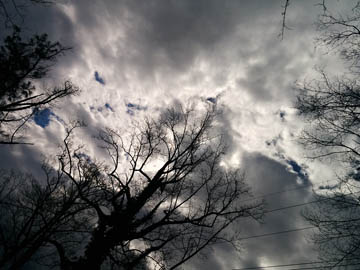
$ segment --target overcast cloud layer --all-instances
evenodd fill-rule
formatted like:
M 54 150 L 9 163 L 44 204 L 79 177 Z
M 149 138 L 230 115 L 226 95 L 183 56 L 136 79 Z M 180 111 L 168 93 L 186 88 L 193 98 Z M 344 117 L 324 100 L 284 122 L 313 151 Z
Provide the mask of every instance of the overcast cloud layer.
M 33 121 L 27 131 L 37 142 L 35 147 L 28 146 L 2 147 L 0 156 L 2 168 L 21 168 L 36 173 L 43 154 L 54 154 L 65 133 L 63 123 L 76 119 L 83 119 L 89 127 L 80 138 L 93 155 L 101 156 L 101 152 L 92 143 L 91 135 L 96 134 L 97 130 L 106 126 L 122 130 L 132 121 L 157 114 L 175 101 L 185 103 L 194 100 L 201 102 L 216 102 L 223 113 L 220 120 L 221 131 L 227 135 L 230 151 L 225 162 L 230 166 L 241 166 L 256 197 L 278 191 L 293 190 L 266 197 L 269 209 L 302 203 L 312 198 L 311 184 L 316 185 L 332 178 L 333 171 L 324 165 L 306 160 L 304 151 L 296 144 L 296 137 L 303 124 L 292 107 L 297 93 L 293 90 L 296 81 L 314 77 L 314 65 L 325 66 L 332 72 L 336 72 L 341 66 L 336 57 L 328 54 L 320 47 L 315 47 L 313 41 L 316 34 L 314 23 L 321 9 L 315 6 L 317 1 L 293 1 L 288 11 L 288 25 L 294 29 L 286 32 L 283 41 L 278 37 L 281 25 L 282 1 L 226 1 L 204 0 L 164 1 L 116 0 L 94 1 L 68 1 L 52 6 L 32 6 L 24 19 L 29 34 L 47 32 L 51 38 L 74 48 L 61 59 L 46 82 L 50 86 L 69 78 L 82 89 L 82 94 L 57 105 L 49 116 L 51 122 L 47 123 Z M 306 238 L 311 229 L 292 233 L 244 240 L 242 252 L 238 253 L 228 245 L 216 245 L 206 261 L 194 259 L 184 268 L 191 269 L 227 269 L 313 261 L 317 257 Z M 299 207 L 267 214 L 263 224 L 256 224 L 247 220 L 239 220 L 244 237 L 309 226 L 301 219 Z M 328 4 L 338 9 L 346 8 L 344 1 L 334 1 Z M 346 1 L 346 5 L 351 6 L 351 1 Z

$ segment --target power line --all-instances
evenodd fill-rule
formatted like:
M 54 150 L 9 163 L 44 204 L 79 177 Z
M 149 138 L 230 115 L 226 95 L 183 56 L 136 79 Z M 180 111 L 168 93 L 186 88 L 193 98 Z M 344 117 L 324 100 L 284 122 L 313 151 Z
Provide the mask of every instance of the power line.
M 298 190 L 307 188 L 313 186 L 313 184 L 311 183 L 297 187 L 273 192 L 258 196 L 251 198 L 246 199 L 241 201 L 242 202 L 244 202 L 258 199 L 266 197 L 268 197 L 280 194 L 289 192 Z M 318 184 L 328 183 L 332 180 L 324 180 L 326 181 L 319 182 Z M 321 190 L 321 188 L 317 188 L 316 190 Z M 334 180 L 333 180 L 335 183 L 338 181 Z M 296 185 L 295 183 L 294 186 Z
M 289 209 L 303 206 L 319 202 L 325 201 L 330 199 L 331 198 L 327 198 L 325 199 L 320 199 L 311 201 L 298 204 L 290 205 L 277 208 L 269 210 L 262 212 L 262 214 L 266 214 L 275 212 Z M 243 216 L 246 217 L 250 217 L 248 216 Z
M 240 202 L 244 202 L 259 199 L 261 198 L 268 197 L 284 193 L 298 190 L 307 188 L 313 185 L 311 184 L 307 184 L 309 185 L 305 185 L 298 187 L 290 189 L 280 190 L 282 191 L 277 191 L 270 193 L 269 193 L 262 195 L 251 198 L 242 201 Z
M 321 261 L 317 261 L 315 262 L 311 262 L 293 263 L 289 264 L 273 265 L 266 266 L 260 267 L 256 266 L 256 267 L 236 268 L 231 270 L 254 270 L 259 269 L 276 268 L 292 266 L 306 265 L 315 264 L 324 263 Z
M 298 228 L 286 230 L 275 232 L 258 235 L 255 235 L 241 238 L 238 240 L 245 240 L 255 238 L 259 238 L 274 235 L 289 233 L 293 232 L 306 230 L 310 229 L 314 229 L 317 227 L 312 226 L 308 226 L 310 227 Z
M 331 262 L 315 261 L 313 262 L 303 262 L 299 263 L 283 264 L 275 265 L 261 266 L 263 267 L 258 266 L 254 267 L 238 268 L 234 268 L 233 270 L 255 270 L 260 269 L 279 268 L 297 266 L 305 266 L 307 267 L 296 268 L 286 269 L 289 270 L 303 270 L 318 269 L 326 267 L 333 267 L 336 265 L 331 264 Z M 360 263 L 354 263 L 341 264 L 335 266 L 339 267 L 351 266 L 360 265 Z M 308 267 L 308 266 L 313 264 L 326 264 L 328 265 L 316 266 Z M 353 259 L 356 260 L 358 259 Z
M 271 213 L 273 212 L 280 211 L 288 209 L 294 208 L 311 204 L 315 203 L 320 202 L 331 200 L 335 199 L 333 198 L 335 197 L 327 197 L 325 198 L 319 199 L 302 203 L 298 204 L 291 205 L 282 207 L 269 210 L 263 212 L 263 214 Z M 360 190 L 359 192 L 355 192 L 347 194 L 342 194 L 345 195 L 356 194 L 360 193 Z
M 286 230 L 276 232 L 268 233 L 257 235 L 247 236 L 240 238 L 236 239 L 239 240 L 244 240 L 256 238 L 260 238 L 275 235 L 289 233 L 294 232 L 306 230 L 311 229 L 315 229 L 318 227 L 312 226 L 307 226 L 309 227 L 298 228 Z M 221 242 L 217 244 L 223 244 L 225 243 Z M 342 237 L 346 237 L 349 235 L 345 235 Z
M 360 263 L 356 263 L 352 264 L 343 264 L 334 266 L 334 265 L 319 266 L 311 267 L 300 268 L 296 268 L 286 269 L 289 270 L 307 270 L 320 269 L 324 269 L 324 267 L 328 269 L 329 270 L 334 269 L 334 267 L 342 267 L 353 266 L 360 265 Z

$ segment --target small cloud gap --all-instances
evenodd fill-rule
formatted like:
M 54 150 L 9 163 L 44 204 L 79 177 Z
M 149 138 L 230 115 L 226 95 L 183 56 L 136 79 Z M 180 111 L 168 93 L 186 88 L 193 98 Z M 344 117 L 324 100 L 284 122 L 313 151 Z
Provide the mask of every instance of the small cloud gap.
M 113 108 L 111 107 L 109 103 L 105 103 L 105 108 L 113 112 L 115 112 Z
M 89 155 L 86 154 L 82 152 L 76 152 L 78 153 L 74 153 L 73 157 L 74 157 L 80 160 L 84 160 L 89 163 L 92 163 L 92 161 Z
M 99 75 L 98 71 L 95 71 L 94 76 L 95 76 L 95 80 L 100 83 L 100 84 L 105 85 L 105 82 L 103 78 Z
M 274 147 L 275 149 L 275 153 L 274 151 L 273 155 L 276 159 L 280 160 L 288 165 L 287 167 L 288 171 L 292 173 L 297 175 L 299 180 L 301 181 L 301 184 L 305 184 L 309 182 L 309 176 L 307 171 L 306 170 L 307 166 L 305 164 L 299 165 L 296 161 L 289 157 L 285 154 L 277 147 L 278 141 L 282 139 L 281 135 L 280 135 L 270 140 L 264 141 L 268 148 L 269 147 Z
M 351 179 L 357 182 L 360 182 L 360 160 L 354 159 L 350 162 L 350 164 L 353 169 L 349 172 L 347 176 Z
M 295 161 L 291 159 L 287 160 L 286 159 L 287 165 L 288 163 L 291 167 L 292 171 L 298 175 L 298 176 L 303 182 L 307 182 L 308 180 L 308 175 L 306 171 Z
M 105 103 L 104 106 L 101 106 L 97 107 L 90 105 L 92 106 L 89 106 L 90 111 L 94 112 L 98 111 L 99 112 L 103 112 L 105 108 L 107 110 L 108 110 L 112 112 L 116 112 L 115 111 L 109 103 Z
M 279 115 L 282 121 L 286 120 L 285 119 L 286 113 L 285 111 L 281 111 L 280 110 Z
M 339 184 L 336 184 L 332 185 L 321 185 L 319 186 L 319 190 L 333 190 L 339 188 L 340 186 Z
M 205 100 L 214 104 L 216 104 L 217 99 L 213 97 L 209 97 Z
M 142 111 L 140 110 L 146 111 L 147 109 L 147 107 L 146 106 L 142 106 L 138 104 L 131 103 L 127 103 L 126 105 L 127 109 L 126 113 L 127 113 L 132 116 L 134 116 L 136 110 L 137 111 Z
M 46 128 L 50 123 L 50 121 L 52 117 L 56 119 L 58 121 L 62 123 L 64 123 L 64 121 L 58 116 L 54 113 L 48 108 L 46 108 L 42 110 L 36 109 L 35 110 L 33 117 L 34 123 L 43 128 Z
M 281 135 L 280 133 L 279 135 L 278 135 L 275 137 L 271 139 L 265 141 L 265 144 L 270 147 L 271 146 L 272 146 L 276 147 L 278 144 L 278 142 L 283 140 L 282 136 Z

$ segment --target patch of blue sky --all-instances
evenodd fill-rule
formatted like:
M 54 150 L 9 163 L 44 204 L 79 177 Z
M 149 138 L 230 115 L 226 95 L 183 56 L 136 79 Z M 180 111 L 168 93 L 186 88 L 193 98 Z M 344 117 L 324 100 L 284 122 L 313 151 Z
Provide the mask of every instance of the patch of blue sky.
M 132 103 L 128 103 L 125 105 L 129 108 L 139 110 L 146 110 L 147 108 L 147 107 Z
M 292 160 L 287 160 L 287 162 L 292 168 L 292 169 L 299 177 L 301 179 L 304 181 L 306 181 L 308 180 L 308 176 L 307 174 L 303 169 L 296 161 Z
M 146 106 L 142 106 L 138 104 L 130 103 L 126 103 L 127 111 L 126 111 L 129 115 L 133 116 L 135 113 L 135 111 L 145 110 L 143 111 L 147 110 L 147 107 Z
M 41 110 L 40 109 L 36 109 L 33 116 L 34 123 L 43 128 L 47 127 L 50 123 L 50 121 L 52 117 L 64 124 L 64 120 L 62 119 L 50 110 L 50 108 L 46 108 Z
M 127 112 L 130 116 L 134 116 L 135 113 L 133 113 L 135 112 L 129 109 L 127 109 L 126 114 Z
M 78 158 L 79 159 L 83 159 L 88 162 L 92 162 L 92 161 L 89 155 L 86 154 L 82 152 L 76 152 L 78 153 L 74 153 L 74 157 Z
M 33 116 L 34 123 L 41 127 L 44 128 L 49 125 L 50 121 L 50 116 L 53 114 L 49 108 L 45 108 L 47 109 L 39 110 L 37 108 Z
M 215 104 L 217 100 L 216 98 L 212 97 L 208 97 L 206 100 L 210 102 Z
M 280 118 L 283 120 L 285 120 L 286 112 L 284 111 L 280 111 L 279 114 Z
M 105 103 L 105 108 L 106 108 L 111 111 L 114 112 L 114 110 L 110 105 L 109 103 Z
M 94 76 L 95 76 L 95 80 L 100 83 L 100 84 L 105 85 L 105 80 L 99 75 L 98 71 L 95 71 Z
M 91 105 L 90 107 L 89 105 L 89 109 L 93 112 L 96 111 L 101 112 L 105 111 L 103 110 L 106 109 L 112 112 L 116 112 L 115 111 L 109 103 L 105 103 L 104 106 L 102 106 L 96 107 Z

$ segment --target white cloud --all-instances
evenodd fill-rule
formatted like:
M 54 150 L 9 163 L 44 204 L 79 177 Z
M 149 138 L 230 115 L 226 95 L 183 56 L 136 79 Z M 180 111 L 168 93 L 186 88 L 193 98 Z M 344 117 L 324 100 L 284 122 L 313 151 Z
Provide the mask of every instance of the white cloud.
M 26 17 L 32 21 L 29 27 L 50 33 L 52 37 L 74 48 L 54 68 L 52 78 L 54 84 L 68 77 L 83 90 L 81 95 L 59 104 L 54 113 L 65 120 L 81 119 L 88 123 L 88 128 L 82 132 L 81 140 L 93 155 L 102 156 L 101 152 L 92 142 L 91 135 L 95 135 L 97 130 L 107 126 L 125 131 L 130 123 L 145 116 L 157 115 L 159 111 L 177 100 L 183 102 L 195 97 L 204 100 L 214 97 L 222 110 L 221 127 L 228 139 L 230 149 L 227 164 L 244 166 L 255 192 L 265 193 L 286 188 L 289 183 L 296 185 L 296 175 L 288 171 L 285 161 L 291 159 L 306 167 L 311 181 L 318 182 L 329 179 L 333 176 L 326 166 L 305 159 L 305 154 L 295 140 L 303 125 L 292 106 L 296 94 L 292 89 L 296 80 L 311 76 L 313 65 L 329 64 L 331 69 L 336 72 L 335 60 L 313 46 L 314 28 L 312 23 L 320 9 L 308 1 L 293 1 L 288 14 L 289 23 L 294 29 L 285 33 L 285 39 L 281 41 L 277 36 L 280 30 L 281 1 L 148 1 L 73 1 L 53 7 L 33 9 Z M 256 241 L 251 244 L 244 243 L 244 247 L 254 252 L 242 253 L 241 259 L 223 255 L 221 246 L 213 248 L 221 254 L 210 259 L 216 269 L 230 267 L 252 266 L 257 263 L 275 264 L 284 262 L 285 258 L 293 261 L 302 258 L 306 261 L 309 247 L 304 244 L 303 233 L 287 238 L 274 238 L 269 242 Z M 47 153 L 56 153 L 57 144 L 64 138 L 64 126 L 52 120 L 46 130 L 34 125 L 29 130 L 30 137 L 37 138 L 36 147 Z M 270 219 L 264 228 L 276 230 L 299 226 L 298 210 L 281 217 Z M 27 148 L 15 148 L 0 156 L 34 165 L 31 156 L 38 156 L 38 152 Z M 308 190 L 296 192 L 295 197 L 300 203 L 311 194 Z M 244 225 L 244 234 L 260 234 L 250 225 Z M 105 84 L 99 84 L 94 78 L 95 70 L 105 80 Z M 128 103 L 147 109 L 132 109 L 132 113 L 128 113 Z M 283 195 L 279 200 L 286 205 L 291 202 Z M 109 104 L 114 111 L 103 109 L 105 104 Z M 280 111 L 286 114 L 280 118 Z M 258 259 L 253 257 L 257 251 Z

